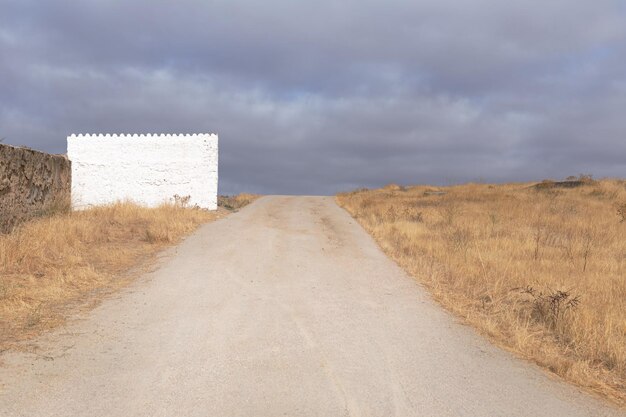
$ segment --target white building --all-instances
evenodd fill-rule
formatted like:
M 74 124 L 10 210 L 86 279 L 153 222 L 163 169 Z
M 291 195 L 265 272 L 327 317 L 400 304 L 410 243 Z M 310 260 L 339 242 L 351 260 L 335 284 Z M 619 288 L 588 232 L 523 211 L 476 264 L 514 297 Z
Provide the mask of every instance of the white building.
M 121 201 L 130 200 L 140 204 L 153 207 L 166 202 L 173 202 L 176 196 L 183 198 L 189 197 L 189 205 L 212 210 L 217 209 L 218 173 L 218 136 L 213 134 L 170 135 L 72 135 L 67 138 L 67 154 L 72 164 L 72 204 L 77 209 Z

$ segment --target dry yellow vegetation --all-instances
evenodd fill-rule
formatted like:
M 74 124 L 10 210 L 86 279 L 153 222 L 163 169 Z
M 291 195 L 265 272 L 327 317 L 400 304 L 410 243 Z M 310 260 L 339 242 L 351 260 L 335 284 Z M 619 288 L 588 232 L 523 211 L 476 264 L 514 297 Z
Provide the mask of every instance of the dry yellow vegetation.
M 163 247 L 176 243 L 203 223 L 210 221 L 225 214 L 226 210 L 222 208 L 213 212 L 184 207 L 184 202 L 171 205 L 164 205 L 157 208 L 146 208 L 130 203 L 120 203 L 82 211 L 59 213 L 38 218 L 20 225 L 11 233 L 0 236 L 0 350 L 7 348 L 44 330 L 62 323 L 70 307 L 94 302 L 101 295 L 126 285 L 133 276 L 129 271 L 146 264 Z M 252 200 L 245 197 L 246 204 Z
M 249 204 L 261 196 L 257 195 L 259 194 L 241 193 L 239 194 L 230 196 L 224 195 L 218 197 L 218 205 L 229 210 L 237 210 Z
M 574 181 L 495 185 L 474 184 L 446 187 L 415 186 L 406 188 L 395 185 L 376 190 L 361 190 L 337 195 L 338 203 L 354 216 L 366 230 L 372 234 L 385 252 L 428 288 L 438 301 L 508 349 L 541 365 L 568 380 L 624 405 L 626 400 L 626 182 L 619 180 L 594 181 L 587 176 Z

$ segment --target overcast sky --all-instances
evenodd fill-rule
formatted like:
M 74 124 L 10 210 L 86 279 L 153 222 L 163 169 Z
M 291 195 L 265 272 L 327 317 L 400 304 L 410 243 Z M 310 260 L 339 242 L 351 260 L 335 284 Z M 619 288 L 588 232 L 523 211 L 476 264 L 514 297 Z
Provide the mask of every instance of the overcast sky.
M 361 186 L 379 186 L 391 182 L 444 184 L 469 181 L 533 180 L 584 173 L 623 177 L 626 171 L 626 6 L 624 1 L 594 0 L 426 0 L 314 0 L 215 1 L 104 0 L 58 1 L 0 0 L 0 135 L 6 143 L 59 153 L 65 152 L 65 137 L 72 133 L 172 133 L 217 132 L 220 137 L 220 193 L 241 192 L 326 194 Z

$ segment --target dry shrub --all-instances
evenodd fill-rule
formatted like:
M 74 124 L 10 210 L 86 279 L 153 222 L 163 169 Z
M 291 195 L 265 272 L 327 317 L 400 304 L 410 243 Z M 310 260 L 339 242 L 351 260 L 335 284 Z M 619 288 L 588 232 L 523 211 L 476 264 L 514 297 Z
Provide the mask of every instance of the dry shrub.
M 617 216 L 618 214 L 620 221 L 622 224 L 625 220 L 626 222 L 626 202 L 621 202 L 616 205 Z
M 573 184 L 554 186 L 558 182 L 546 181 L 538 187 L 532 184 L 485 185 L 477 184 L 440 188 L 414 186 L 399 194 L 386 189 L 338 194 L 338 203 L 354 216 L 376 239 L 386 253 L 428 287 L 437 300 L 507 348 L 586 388 L 602 394 L 622 405 L 626 404 L 626 257 L 626 207 L 626 188 L 621 180 L 596 180 L 583 175 L 565 181 Z M 407 214 L 417 210 L 421 221 L 411 221 Z
M 166 205 L 156 208 L 145 208 L 129 203 L 120 203 L 77 212 L 69 212 L 63 203 L 47 212 L 48 217 L 42 217 L 22 224 L 11 233 L 0 236 L 0 349 L 60 323 L 65 315 L 67 305 L 93 300 L 96 291 L 116 289 L 129 281 L 128 270 L 145 262 L 166 245 L 175 243 L 203 223 L 219 217 L 221 213 L 188 208 L 179 205 Z
M 222 207 L 228 210 L 235 211 L 251 203 L 255 200 L 260 197 L 259 195 L 246 193 L 242 193 L 237 195 L 232 196 L 224 195 L 218 197 L 218 206 Z
M 576 309 L 580 302 L 579 296 L 575 296 L 567 291 L 558 290 L 545 293 L 529 286 L 519 291 L 523 294 L 528 294 L 531 298 L 531 307 L 528 311 L 533 319 L 543 324 L 553 331 L 558 332 L 560 324 L 568 313 L 572 313 Z

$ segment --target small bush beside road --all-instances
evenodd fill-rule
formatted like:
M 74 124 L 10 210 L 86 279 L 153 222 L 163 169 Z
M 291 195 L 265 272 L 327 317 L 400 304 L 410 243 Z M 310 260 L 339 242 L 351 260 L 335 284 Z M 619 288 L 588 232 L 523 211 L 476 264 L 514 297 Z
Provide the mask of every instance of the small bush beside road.
M 258 198 L 259 198 L 259 195 L 246 193 L 241 193 L 241 194 L 229 196 L 227 195 L 222 195 L 218 196 L 218 206 L 224 208 L 228 210 L 235 211 L 249 204 Z

